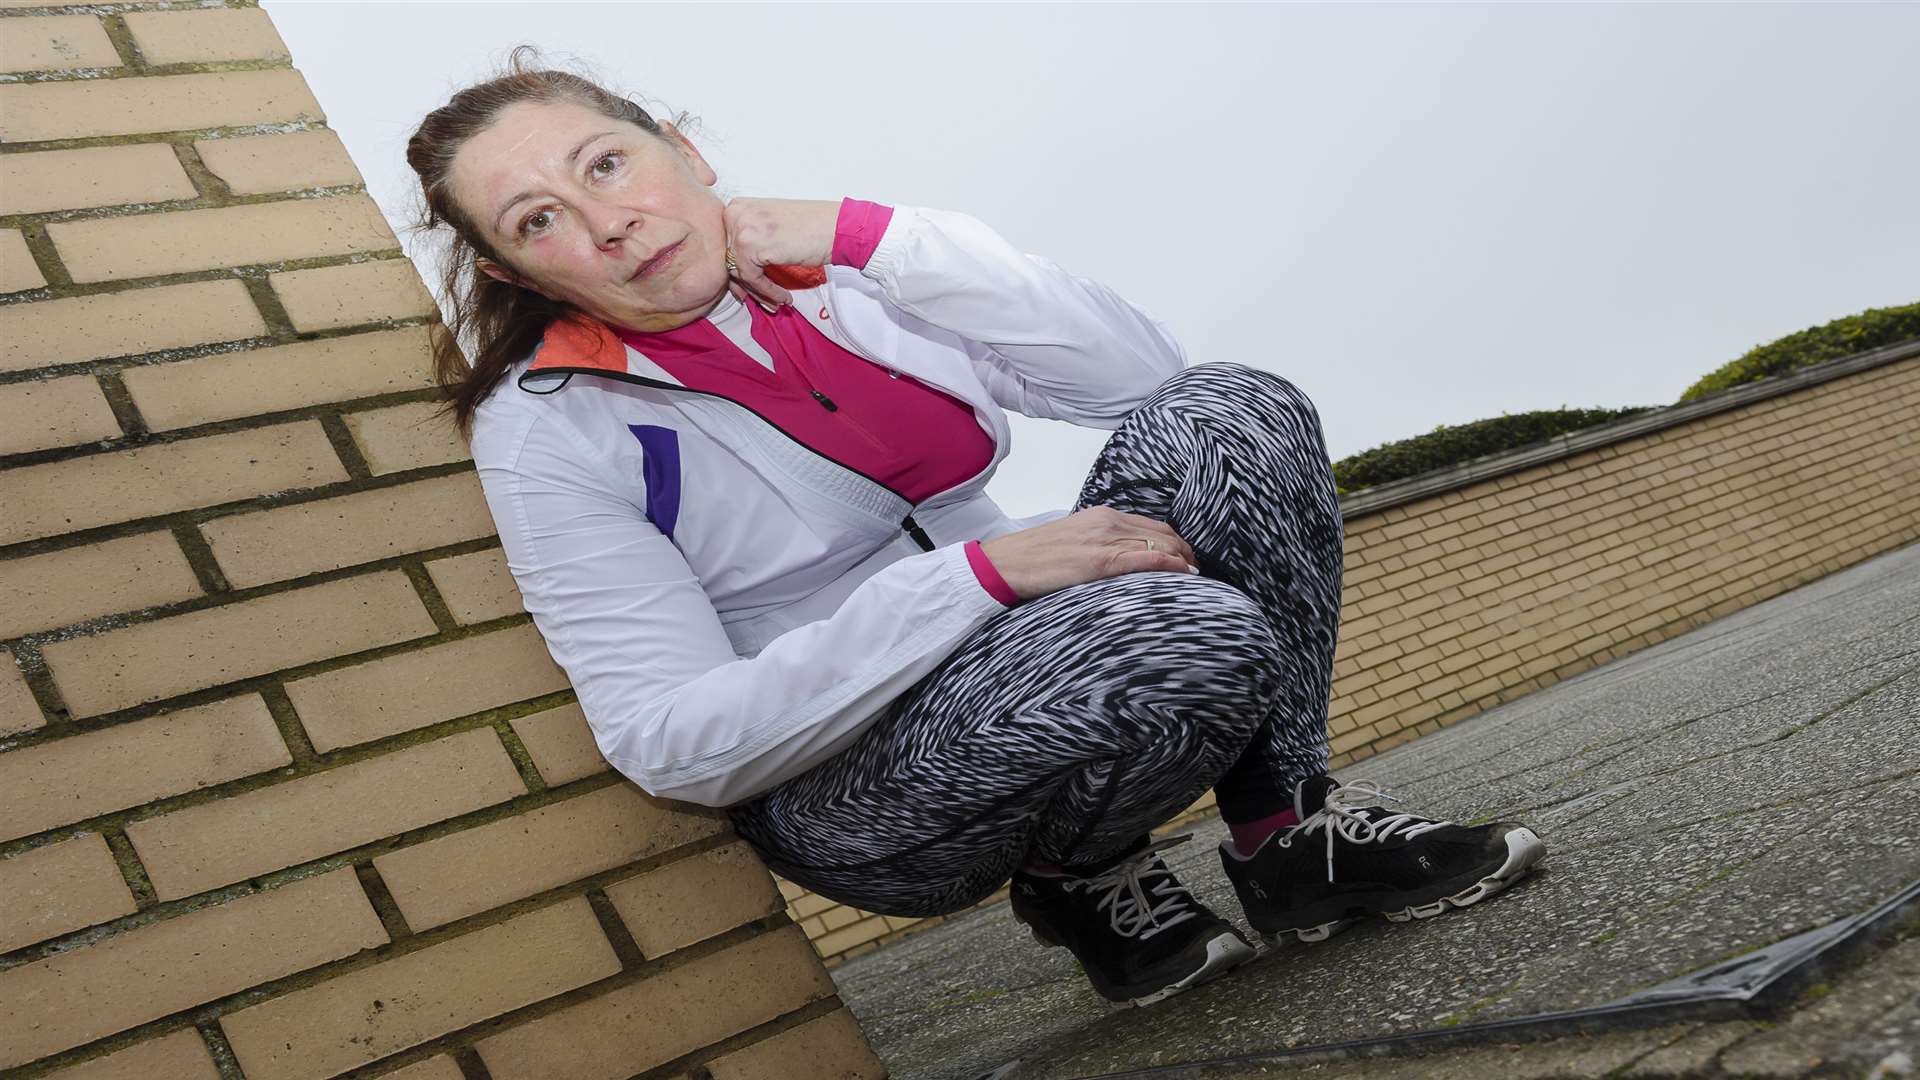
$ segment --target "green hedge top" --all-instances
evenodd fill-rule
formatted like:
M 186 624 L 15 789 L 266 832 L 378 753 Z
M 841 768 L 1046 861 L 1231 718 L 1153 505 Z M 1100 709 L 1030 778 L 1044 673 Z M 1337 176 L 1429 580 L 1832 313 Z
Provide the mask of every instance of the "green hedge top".
M 1658 407 L 1642 406 L 1617 409 L 1563 409 L 1514 414 L 1452 426 L 1443 425 L 1428 434 L 1393 442 L 1344 458 L 1332 466 L 1339 495 L 1448 467 L 1493 454 L 1541 443 L 1567 432 L 1581 430 Z
M 1337 492 L 1342 494 L 1442 469 L 1483 457 L 1540 443 L 1565 433 L 1592 427 L 1662 406 L 1640 406 L 1617 409 L 1561 409 L 1514 414 L 1452 426 L 1442 425 L 1430 433 L 1382 445 L 1332 463 Z M 1870 309 L 1761 345 L 1696 382 L 1681 395 L 1679 403 L 1803 367 L 1920 337 L 1920 303 L 1897 307 Z
M 1681 395 L 1681 403 L 1718 391 L 1822 362 L 1842 358 L 1885 346 L 1920 337 L 1920 302 L 1898 307 L 1870 309 L 1761 345 L 1699 380 Z

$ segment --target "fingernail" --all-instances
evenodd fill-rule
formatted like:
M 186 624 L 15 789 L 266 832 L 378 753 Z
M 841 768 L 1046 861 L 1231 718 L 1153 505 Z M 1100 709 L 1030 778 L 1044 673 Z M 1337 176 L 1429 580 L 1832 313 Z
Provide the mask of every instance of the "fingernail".
M 1187 568 L 1188 572 L 1196 575 L 1200 573 L 1199 568 L 1193 564 L 1187 564 Z

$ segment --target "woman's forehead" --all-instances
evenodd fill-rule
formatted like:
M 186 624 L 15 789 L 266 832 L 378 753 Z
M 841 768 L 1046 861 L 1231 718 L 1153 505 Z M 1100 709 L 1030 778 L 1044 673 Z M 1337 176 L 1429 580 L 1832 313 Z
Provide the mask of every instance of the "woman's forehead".
M 495 215 L 525 189 L 543 186 L 551 170 L 567 171 L 574 163 L 568 156 L 601 135 L 624 133 L 631 125 L 571 103 L 544 103 L 522 102 L 504 109 L 493 123 L 475 133 L 456 153 L 449 171 L 455 197 L 470 207 L 479 220 L 490 225 Z

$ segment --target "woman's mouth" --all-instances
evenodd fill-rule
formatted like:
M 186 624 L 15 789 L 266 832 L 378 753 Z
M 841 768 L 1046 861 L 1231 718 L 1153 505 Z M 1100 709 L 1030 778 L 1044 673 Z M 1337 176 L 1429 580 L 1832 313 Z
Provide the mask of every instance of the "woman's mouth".
M 634 280 L 654 274 L 674 258 L 684 242 L 677 242 L 637 268 L 629 280 Z

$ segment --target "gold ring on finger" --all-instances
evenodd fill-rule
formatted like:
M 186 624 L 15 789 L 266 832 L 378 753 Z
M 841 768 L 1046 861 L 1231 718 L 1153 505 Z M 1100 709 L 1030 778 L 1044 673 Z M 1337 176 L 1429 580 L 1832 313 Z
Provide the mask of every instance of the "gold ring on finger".
M 734 254 L 729 247 L 725 251 L 725 264 L 729 274 L 735 273 L 738 269 Z

